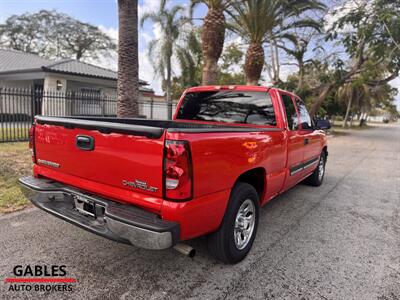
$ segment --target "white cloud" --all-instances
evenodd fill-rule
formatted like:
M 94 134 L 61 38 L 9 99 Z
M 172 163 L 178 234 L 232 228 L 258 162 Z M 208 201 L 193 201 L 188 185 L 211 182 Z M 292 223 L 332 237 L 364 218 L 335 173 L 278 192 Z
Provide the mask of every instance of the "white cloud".
M 7 18 L 6 14 L 2 12 L 1 11 L 0 9 L 0 23 L 3 23 Z
M 116 41 L 118 40 L 118 28 L 109 27 L 111 28 L 109 28 L 102 25 L 99 25 L 99 29 L 105 33 L 109 36 Z
M 143 52 L 139 52 L 139 77 L 143 80 L 147 81 L 155 92 L 157 93 L 155 94 L 163 94 L 162 88 L 161 85 L 161 81 L 159 78 L 155 78 L 154 72 L 153 69 L 146 52 L 144 50 Z
M 145 13 L 152 12 L 156 11 L 159 7 L 160 5 L 160 1 L 158 0 L 145 0 L 142 2 L 143 3 L 138 5 L 138 14 L 139 20 Z
M 328 31 L 333 25 L 337 21 L 344 16 L 350 12 L 359 8 L 365 8 L 368 10 L 372 9 L 372 1 L 366 0 L 348 0 L 332 8 L 329 13 L 326 14 L 324 18 L 325 24 L 325 30 Z M 350 31 L 355 29 L 350 25 L 346 25 L 338 32 L 345 32 Z
M 145 32 L 140 32 L 139 34 L 142 39 L 143 37 L 143 41 L 146 43 L 144 44 L 148 44 L 153 38 L 149 33 Z

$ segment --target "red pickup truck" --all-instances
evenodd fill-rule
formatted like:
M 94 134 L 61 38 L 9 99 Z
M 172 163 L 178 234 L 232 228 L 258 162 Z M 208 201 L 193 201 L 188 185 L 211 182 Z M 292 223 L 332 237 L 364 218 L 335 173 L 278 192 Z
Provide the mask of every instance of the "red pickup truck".
M 327 155 L 327 141 L 323 129 L 328 128 L 328 122 L 321 120 L 314 125 L 302 100 L 294 94 L 275 88 L 252 86 L 211 86 L 189 88 L 183 95 L 177 107 L 173 120 L 156 120 L 89 117 L 57 117 L 37 116 L 30 132 L 30 146 L 34 163 L 33 176 L 24 177 L 19 180 L 32 203 L 49 213 L 94 233 L 113 240 L 149 249 L 163 249 L 175 246 L 180 242 L 207 234 L 209 250 L 219 260 L 228 263 L 235 263 L 243 259 L 249 251 L 256 235 L 259 218 L 259 208 L 276 196 L 304 180 L 311 185 L 319 186 L 323 180 Z

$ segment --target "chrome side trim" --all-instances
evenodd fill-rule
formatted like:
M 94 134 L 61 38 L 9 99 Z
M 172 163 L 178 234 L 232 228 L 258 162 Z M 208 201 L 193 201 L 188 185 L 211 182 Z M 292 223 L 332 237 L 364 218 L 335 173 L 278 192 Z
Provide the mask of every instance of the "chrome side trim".
M 320 157 L 316 157 L 302 164 L 300 164 L 294 167 L 290 168 L 290 176 L 292 176 L 305 169 L 313 165 L 317 162 L 318 162 L 319 158 Z
M 313 165 L 318 162 L 318 159 L 317 159 L 313 161 L 308 163 L 309 164 L 305 164 L 303 167 L 303 169 L 305 169 Z
M 301 168 L 299 168 L 295 170 L 290 172 L 291 177 L 292 176 L 303 170 L 302 166 Z

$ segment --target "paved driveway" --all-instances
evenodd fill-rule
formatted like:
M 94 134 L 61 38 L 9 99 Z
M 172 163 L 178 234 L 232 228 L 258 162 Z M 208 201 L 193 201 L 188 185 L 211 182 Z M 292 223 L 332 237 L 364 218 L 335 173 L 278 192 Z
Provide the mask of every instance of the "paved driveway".
M 205 299 L 224 298 L 289 299 L 400 299 L 400 126 L 380 127 L 371 130 L 355 131 L 350 135 L 330 139 L 326 181 L 322 187 L 316 188 L 300 185 L 267 204 L 261 211 L 261 219 L 257 238 L 247 259 L 234 266 L 220 265 L 207 254 L 204 239 L 197 239 L 190 243 L 198 249 L 198 254 L 193 261 L 172 250 L 159 252 L 140 249 L 112 242 L 86 232 L 36 209 L 32 209 L 16 214 L 0 217 L 0 279 L 11 276 L 14 265 L 65 264 L 70 277 L 79 279 L 72 292 L 8 292 L 10 283 L 0 282 L 0 291 L 8 297 L 31 297 L 36 299 L 40 296 L 56 299 L 64 298 L 131 299 L 177 299 L 188 298 Z

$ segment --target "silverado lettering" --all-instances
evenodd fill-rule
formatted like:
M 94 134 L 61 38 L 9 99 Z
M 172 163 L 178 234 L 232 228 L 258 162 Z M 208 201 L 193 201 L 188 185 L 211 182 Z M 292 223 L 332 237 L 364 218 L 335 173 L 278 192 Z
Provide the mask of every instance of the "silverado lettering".
M 158 189 L 158 188 L 150 186 L 148 186 L 146 182 L 138 180 L 131 181 L 123 180 L 122 183 L 125 186 L 131 186 L 131 187 L 140 189 L 152 192 L 156 192 Z

